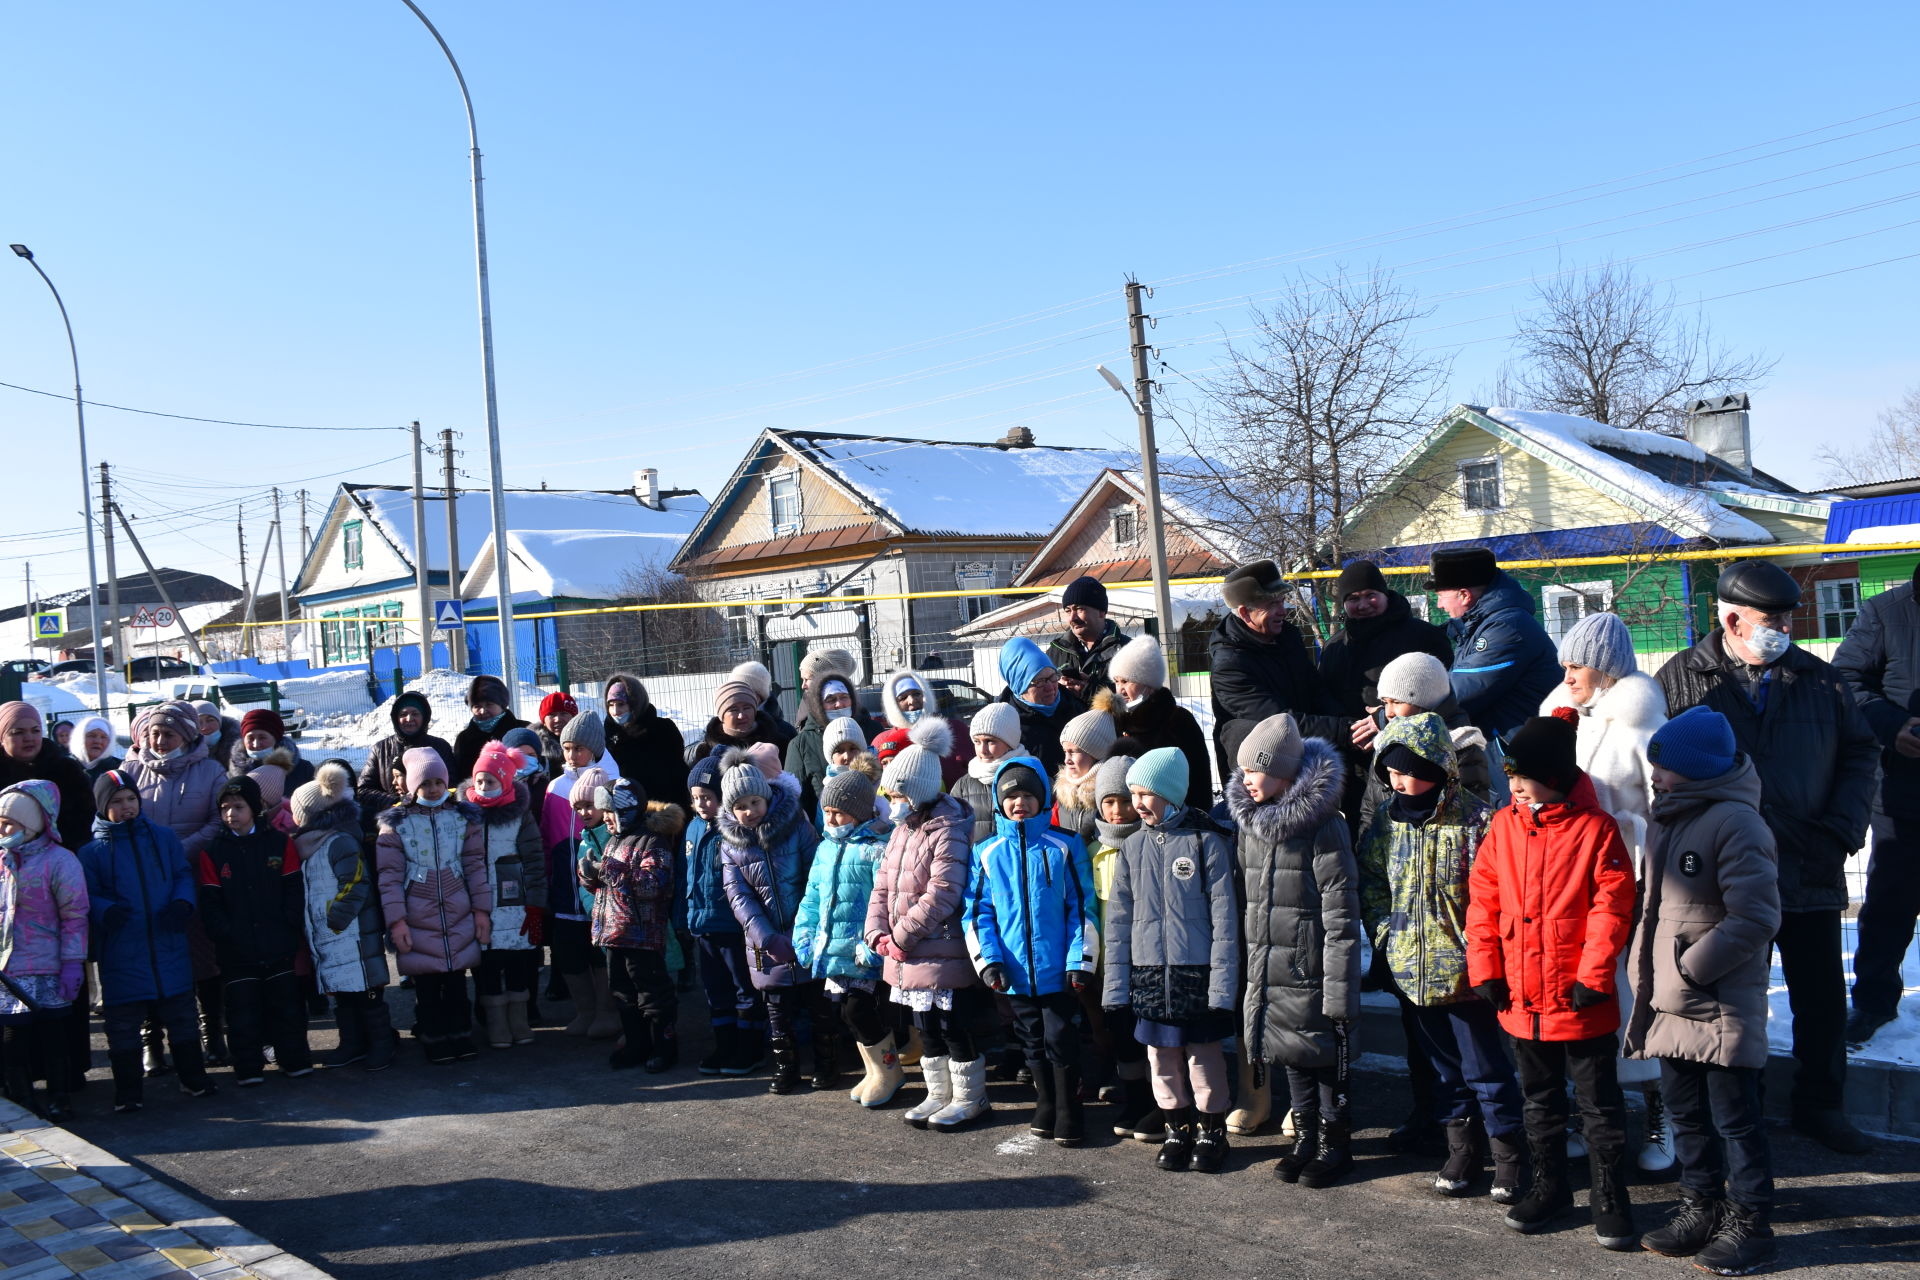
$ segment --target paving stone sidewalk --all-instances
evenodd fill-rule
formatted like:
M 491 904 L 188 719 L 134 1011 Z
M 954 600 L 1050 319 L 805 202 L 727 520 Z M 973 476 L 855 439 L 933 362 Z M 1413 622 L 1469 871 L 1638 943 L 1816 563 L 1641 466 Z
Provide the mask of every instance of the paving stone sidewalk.
M 147 1280 L 152 1277 L 198 1277 L 204 1280 L 330 1280 L 327 1273 L 280 1249 L 131 1165 L 10 1103 L 0 1101 L 0 1273 L 7 1280 L 84 1276 L 92 1280 Z

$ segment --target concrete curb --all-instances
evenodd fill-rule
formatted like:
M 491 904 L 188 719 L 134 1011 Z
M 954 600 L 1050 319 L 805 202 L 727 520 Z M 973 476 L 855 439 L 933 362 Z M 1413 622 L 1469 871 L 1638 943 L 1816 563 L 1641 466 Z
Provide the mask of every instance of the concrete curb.
M 1849 1059 L 1847 1073 L 1846 1114 L 1859 1128 L 1872 1133 L 1920 1140 L 1920 1070 L 1887 1063 Z M 1398 1013 L 1387 997 L 1383 1005 L 1377 993 L 1370 993 L 1363 1001 L 1359 1048 L 1361 1052 L 1405 1055 L 1405 1044 Z M 1791 1057 L 1771 1055 L 1764 1076 L 1763 1097 L 1767 1114 L 1776 1119 L 1787 1120 L 1795 1062 Z
M 333 1280 L 330 1274 L 264 1239 L 123 1160 L 58 1126 L 52 1126 L 18 1105 L 0 1099 L 0 1132 L 30 1141 L 74 1167 L 76 1171 L 139 1206 L 156 1219 L 186 1233 L 207 1250 L 267 1280 Z

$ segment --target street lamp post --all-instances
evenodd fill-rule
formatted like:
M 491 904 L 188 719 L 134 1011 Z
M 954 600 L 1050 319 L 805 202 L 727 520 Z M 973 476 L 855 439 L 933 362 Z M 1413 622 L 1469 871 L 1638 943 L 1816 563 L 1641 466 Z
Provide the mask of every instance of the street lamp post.
M 511 700 L 517 700 L 518 687 L 506 520 L 504 505 L 500 433 L 498 419 L 484 209 L 482 163 L 472 102 L 461 70 L 445 39 L 413 0 L 402 0 L 432 35 L 446 57 L 456 77 L 465 108 L 470 138 L 470 159 L 479 318 L 481 339 L 485 413 L 489 452 L 491 517 L 495 555 L 495 584 L 503 676 Z M 458 548 L 449 548 L 449 553 L 457 564 Z
M 89 626 L 91 632 L 99 711 L 106 715 L 108 695 L 102 631 L 98 614 L 98 593 L 91 480 L 89 471 L 82 388 L 75 339 L 64 301 L 48 275 L 39 265 L 30 249 L 22 244 L 11 244 L 10 248 L 16 255 L 29 263 L 47 286 L 54 297 L 62 318 L 69 346 L 74 378 L 74 393 L 82 483 L 87 558 Z

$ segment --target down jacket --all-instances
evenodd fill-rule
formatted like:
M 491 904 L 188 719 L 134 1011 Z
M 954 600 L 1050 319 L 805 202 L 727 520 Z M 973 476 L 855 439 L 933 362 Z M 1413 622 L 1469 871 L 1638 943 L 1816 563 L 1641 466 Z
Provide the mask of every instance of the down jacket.
M 1343 718 L 1335 694 L 1317 672 L 1296 624 L 1287 621 L 1278 635 L 1268 636 L 1254 631 L 1236 614 L 1229 613 L 1215 628 L 1209 640 L 1216 762 L 1220 777 L 1230 776 L 1235 766 L 1228 748 L 1230 730 L 1237 720 L 1255 724 L 1281 712 L 1293 714 L 1303 734 L 1333 741 L 1347 740 L 1351 718 Z
M 1134 705 L 1128 706 L 1116 699 L 1113 714 L 1118 737 L 1131 741 L 1131 746 L 1117 745 L 1113 754 L 1139 755 L 1161 747 L 1171 747 L 1180 751 L 1187 761 L 1189 781 L 1185 804 L 1205 808 L 1210 807 L 1213 800 L 1213 765 L 1204 734 L 1192 712 L 1181 706 L 1170 689 L 1162 687 L 1154 690 Z
M 738 935 L 742 931 L 727 898 L 723 874 L 723 842 L 718 826 L 713 823 L 697 818 L 689 822 L 684 832 L 684 884 L 681 891 L 685 902 L 681 914 L 690 933 L 699 936 Z
M 222 968 L 229 973 L 254 966 L 287 971 L 306 947 L 303 892 L 299 853 L 290 837 L 262 821 L 243 836 L 223 826 L 200 856 L 200 912 Z
M 1240 938 L 1233 843 L 1204 813 L 1185 807 L 1172 825 L 1142 827 L 1126 839 L 1116 860 L 1105 912 L 1103 1008 L 1130 1007 L 1138 1018 L 1190 1028 L 1196 1040 L 1220 1039 L 1232 1033 L 1233 1012 L 1240 995 Z
M 833 978 L 843 981 L 873 981 L 881 977 L 881 958 L 865 942 L 863 934 L 877 867 L 886 846 L 886 826 L 880 821 L 867 821 L 840 831 L 824 830 L 817 846 L 792 933 L 796 958 L 811 979 Z
M 50 733 L 43 737 L 40 749 L 31 760 L 18 760 L 0 751 L 0 789 L 41 778 L 55 786 L 59 797 L 58 812 L 53 825 L 61 844 L 71 851 L 76 851 L 90 840 L 94 809 L 91 778 L 78 758 L 57 743 Z
M 1246 991 L 1244 1012 L 1246 1053 L 1250 1059 L 1302 1069 L 1335 1066 L 1334 1021 L 1352 1023 L 1358 1018 L 1361 974 L 1360 880 L 1341 803 L 1345 779 L 1344 755 L 1324 739 L 1307 738 L 1297 776 L 1286 793 L 1257 804 L 1246 791 L 1243 773 L 1237 771 L 1227 782 L 1226 799 L 1235 822 L 1245 895 Z
M 222 826 L 217 807 L 217 798 L 228 777 L 222 765 L 210 758 L 204 738 L 171 760 L 156 760 L 145 747 L 130 752 L 124 768 L 140 797 L 143 816 L 174 831 L 191 859 L 202 850 Z
M 458 798 L 472 805 L 481 818 L 485 848 L 484 863 L 493 903 L 490 941 L 483 950 L 524 951 L 532 948 L 525 931 L 527 908 L 545 909 L 548 905 L 546 858 L 538 819 L 531 809 L 531 793 L 523 780 L 515 780 L 513 798 L 497 806 L 481 806 L 472 802 L 470 780 L 458 789 Z
M 1783 912 L 1844 909 L 1849 898 L 1844 875 L 1846 858 L 1863 846 L 1877 788 L 1881 745 L 1856 702 L 1852 687 L 1831 665 L 1796 645 L 1770 667 L 1765 713 L 1755 710 L 1744 664 L 1726 654 L 1718 628 L 1693 647 L 1673 656 L 1659 673 L 1671 716 L 1695 705 L 1705 705 L 1728 717 L 1739 749 L 1751 758 L 1762 785 L 1761 813 L 1776 838 Z
M 1636 670 L 1596 693 L 1584 707 L 1573 703 L 1564 682 L 1556 686 L 1542 704 L 1539 714 L 1546 717 L 1559 707 L 1571 707 L 1580 714 L 1577 724 L 1577 762 L 1593 783 L 1599 806 L 1615 819 L 1637 869 L 1643 857 L 1652 805 L 1651 774 L 1646 749 L 1654 732 L 1667 720 L 1665 693 L 1654 679 Z
M 965 806 L 970 812 L 969 843 L 976 846 L 993 835 L 996 810 L 990 784 L 999 762 L 989 762 L 975 755 L 967 764 L 967 772 L 949 788 L 949 794 Z
M 1507 982 L 1511 1001 L 1498 1015 L 1503 1029 L 1517 1039 L 1541 1041 L 1585 1040 L 1616 1031 L 1621 1023 L 1616 984 L 1617 964 L 1634 918 L 1636 889 L 1631 862 L 1614 820 L 1598 807 L 1591 779 L 1582 774 L 1564 801 L 1535 808 L 1514 800 L 1494 816 L 1470 872 L 1467 918 L 1469 983 L 1475 987 L 1498 977 Z M 1610 999 L 1575 1010 L 1570 993 L 1575 982 Z
M 974 817 L 966 805 L 946 794 L 896 824 L 881 860 L 867 912 L 864 936 L 873 949 L 885 935 L 907 955 L 904 961 L 886 957 L 883 968 L 886 983 L 900 990 L 957 990 L 974 984 L 977 979 L 968 955 L 963 922 L 965 896 L 971 877 L 972 849 L 969 838 Z
M 126 823 L 95 822 L 95 838 L 80 850 L 79 859 L 87 883 L 94 948 L 97 955 L 103 1005 L 161 1000 L 191 991 L 193 978 L 187 934 L 184 927 L 169 928 L 159 917 L 175 901 L 197 908 L 196 876 L 179 839 L 169 829 L 138 816 Z
M 1390 803 L 1379 804 L 1362 836 L 1360 855 L 1363 917 L 1375 950 L 1382 953 L 1396 987 L 1410 1002 L 1423 1008 L 1474 999 L 1467 982 L 1467 914 L 1469 869 L 1493 814 L 1487 802 L 1463 786 L 1452 739 L 1438 714 L 1424 713 L 1391 720 L 1376 740 L 1378 749 L 1399 742 L 1446 771 L 1445 792 L 1430 817 L 1418 824 L 1395 820 Z M 1374 773 L 1381 778 L 1387 771 L 1376 763 Z
M 1503 571 L 1496 569 L 1494 581 L 1465 615 L 1447 627 L 1455 651 L 1451 675 L 1454 695 L 1472 722 L 1492 739 L 1508 735 L 1536 713 L 1539 704 L 1562 675 L 1556 646 L 1538 619 L 1536 605 L 1531 594 Z
M 1920 819 L 1920 760 L 1900 754 L 1892 745 L 1901 729 L 1920 712 L 1920 603 L 1916 603 L 1914 583 L 1920 583 L 1919 568 L 1914 581 L 1895 587 L 1862 602 L 1856 622 L 1832 657 L 1832 666 L 1847 682 L 1874 735 L 1882 745 L 1882 784 L 1878 797 L 1880 811 L 1903 822 Z
M 1413 616 L 1408 599 L 1398 591 L 1388 590 L 1386 608 L 1375 618 L 1345 621 L 1322 648 L 1317 667 L 1322 678 L 1329 685 L 1343 716 L 1352 721 L 1381 704 L 1377 686 L 1380 671 L 1395 658 L 1414 651 L 1430 654 L 1447 667 L 1453 663 L 1453 649 L 1443 628 Z
M 377 741 L 370 750 L 355 787 L 356 794 L 364 803 L 382 808 L 396 801 L 392 788 L 391 775 L 406 750 L 421 746 L 432 749 L 439 755 L 451 778 L 455 776 L 454 750 L 448 742 L 427 732 L 431 722 L 431 705 L 424 695 L 414 691 L 404 691 L 395 697 L 389 706 L 390 721 L 402 709 L 409 706 L 419 711 L 422 717 L 422 729 L 411 737 L 403 736 L 395 724 L 395 732 Z
M 405 922 L 411 935 L 411 949 L 397 956 L 397 969 L 403 976 L 456 972 L 477 966 L 481 953 L 475 930 L 474 911 L 491 911 L 493 903 L 485 865 L 485 843 L 480 816 L 472 806 L 449 797 L 440 807 L 428 807 L 415 802 L 386 809 L 379 816 L 376 849 L 376 874 L 384 922 L 389 932 L 395 923 Z
M 1645 903 L 1629 949 L 1628 974 L 1636 997 L 1624 1041 L 1625 1052 L 1637 1058 L 1668 1058 L 1725 1067 L 1758 1069 L 1766 1065 L 1770 947 L 1781 920 L 1773 835 L 1758 813 L 1762 785 L 1750 762 L 1743 758 L 1729 774 L 1709 780 L 1681 780 L 1654 801 L 1654 824 L 1644 871 Z
M 1095 918 L 1097 906 L 1089 857 L 1081 836 L 1049 824 L 1046 797 L 1042 795 L 1040 812 L 1018 823 L 1002 814 L 995 816 L 995 835 L 976 848 L 962 926 L 975 969 L 983 973 L 990 964 L 1004 968 L 1011 994 L 1030 998 L 1065 991 L 1070 970 L 1090 974 L 1096 970 L 1099 941 Z M 1008 766 L 1021 765 L 1039 772 L 1038 760 L 1015 755 L 999 762 L 994 783 Z
M 724 808 L 717 816 L 722 840 L 723 886 L 735 917 L 744 933 L 751 978 L 756 989 L 785 988 L 808 980 L 798 961 L 791 934 L 806 886 L 811 861 L 818 839 L 811 823 L 800 810 L 798 781 L 783 772 L 772 784 L 773 795 L 764 820 L 755 828 L 742 827 Z
M 316 814 L 292 835 L 304 880 L 303 897 L 305 933 L 319 990 L 323 993 L 365 992 L 386 986 L 390 978 L 384 944 L 384 929 L 373 873 L 360 838 L 360 807 L 352 796 L 344 796 Z
M 55 784 L 41 779 L 8 786 L 6 792 L 27 792 L 48 816 L 48 829 L 13 849 L 0 849 L 0 970 L 13 977 L 57 975 L 64 964 L 84 962 L 87 956 L 89 903 L 84 873 L 76 856 L 54 838 L 60 804 Z
M 685 811 L 677 805 L 649 801 L 641 831 L 616 834 L 602 843 L 583 840 L 578 872 L 581 885 L 594 893 L 592 937 L 596 946 L 664 952 L 668 946 L 674 894 L 673 852 L 685 826 Z

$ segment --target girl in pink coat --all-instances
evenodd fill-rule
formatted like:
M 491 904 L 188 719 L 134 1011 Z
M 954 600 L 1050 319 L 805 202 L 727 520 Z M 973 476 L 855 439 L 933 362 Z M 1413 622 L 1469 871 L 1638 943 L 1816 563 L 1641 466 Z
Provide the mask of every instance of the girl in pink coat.
M 0 791 L 0 1027 L 4 1027 L 4 1046 L 0 1050 L 5 1097 L 58 1124 L 72 1117 L 68 1098 L 68 1012 L 81 987 L 87 945 L 88 895 L 78 858 L 59 843 L 56 825 L 60 807 L 59 792 L 52 782 L 35 778 Z M 33 1056 L 37 1048 L 49 1087 L 45 1101 L 33 1098 Z

